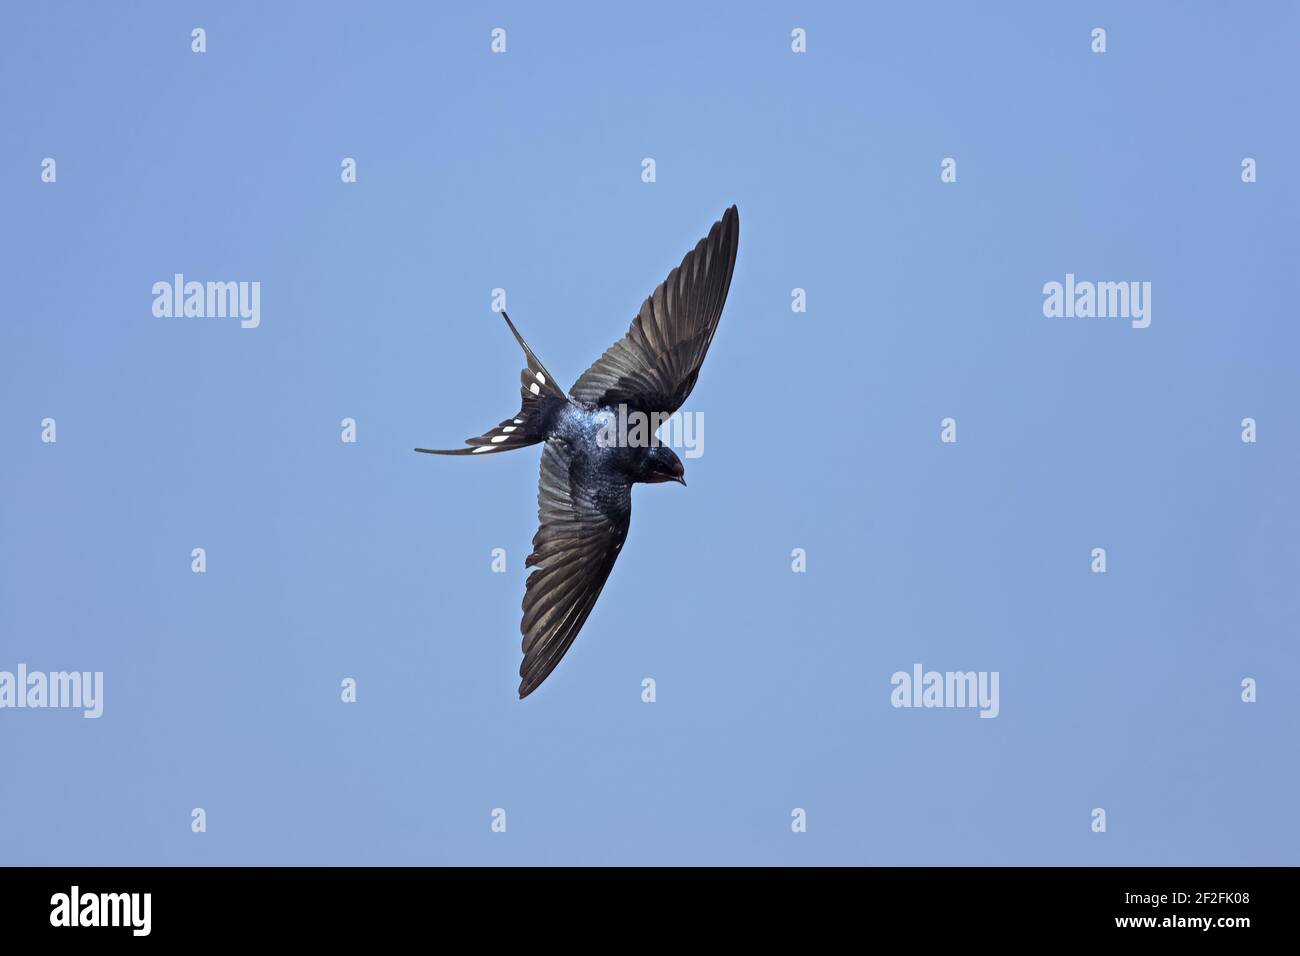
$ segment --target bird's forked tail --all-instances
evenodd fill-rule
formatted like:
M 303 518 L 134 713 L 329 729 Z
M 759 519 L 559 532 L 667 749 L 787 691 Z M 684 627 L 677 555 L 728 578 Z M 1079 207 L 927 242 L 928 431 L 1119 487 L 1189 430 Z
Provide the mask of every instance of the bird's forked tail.
M 447 450 L 416 448 L 417 452 L 445 455 L 465 455 L 501 452 L 536 444 L 546 438 L 548 422 L 555 411 L 567 401 L 566 395 L 529 347 L 504 311 L 502 315 L 526 356 L 527 367 L 521 371 L 521 408 L 514 416 L 505 420 L 482 435 L 465 439 L 469 447 Z

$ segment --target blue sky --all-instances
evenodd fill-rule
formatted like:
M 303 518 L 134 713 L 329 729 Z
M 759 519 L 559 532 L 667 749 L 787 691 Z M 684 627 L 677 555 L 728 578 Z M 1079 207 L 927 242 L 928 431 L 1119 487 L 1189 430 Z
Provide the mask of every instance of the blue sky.
M 0 15 L 0 241 L 6 288 L 0 347 L 0 669 L 104 671 L 104 713 L 0 709 L 0 862 L 36 864 L 693 864 L 1253 864 L 1298 862 L 1297 569 L 1300 565 L 1295 301 L 1297 14 L 1294 4 L 963 4 L 378 5 L 9 4 Z M 538 356 L 566 386 L 624 331 L 643 298 L 733 201 L 741 212 L 741 246 L 727 309 L 689 406 L 707 420 L 705 455 L 687 464 L 689 486 L 637 487 L 629 542 L 575 648 L 536 695 L 516 700 L 520 601 L 536 514 L 537 449 L 466 461 L 413 455 L 413 445 L 451 446 L 515 411 L 520 353 L 490 302 L 495 287 Z M 150 287 L 178 272 L 197 280 L 261 282 L 261 324 L 154 317 Z M 891 707 L 891 674 L 919 662 L 928 669 L 999 672 L 1001 713 Z M 1152 283 L 1152 323 L 1044 317 L 1043 283 L 1079 279 Z M 489 52 L 492 28 L 507 30 L 506 54 Z M 358 182 L 340 182 L 342 158 L 357 159 Z M 792 28 L 807 30 L 807 53 L 790 52 Z M 340 702 L 342 678 L 357 680 L 357 703 Z M 1089 571 L 1094 547 L 1107 549 L 1107 573 Z M 1090 52 L 1092 28 L 1107 29 L 1107 52 Z M 939 441 L 943 418 L 957 420 L 957 443 Z M 1242 418 L 1258 421 L 1258 442 L 1241 442 Z M 506 549 L 507 573 L 491 573 L 491 549 Z M 357 443 L 340 441 L 342 418 L 357 420 Z M 1242 158 L 1257 160 L 1258 182 L 1241 182 Z M 207 53 L 191 53 L 192 28 L 206 29 Z M 1258 702 L 1241 702 L 1244 677 L 1258 680 Z M 191 833 L 192 808 L 207 811 L 207 833 Z M 207 573 L 190 572 L 194 547 L 207 550 Z M 939 181 L 944 157 L 957 160 L 957 182 Z M 807 290 L 807 312 L 791 312 L 791 289 Z M 657 680 L 657 702 L 641 702 L 642 678 Z M 41 442 L 43 418 L 57 420 L 57 443 Z

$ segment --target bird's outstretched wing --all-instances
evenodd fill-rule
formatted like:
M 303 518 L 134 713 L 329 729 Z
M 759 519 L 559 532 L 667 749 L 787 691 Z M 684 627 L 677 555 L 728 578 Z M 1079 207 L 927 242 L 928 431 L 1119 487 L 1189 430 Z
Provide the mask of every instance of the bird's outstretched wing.
M 630 483 L 598 477 L 575 466 L 567 446 L 558 439 L 549 439 L 543 449 L 539 487 L 539 525 L 526 566 L 536 567 L 527 580 L 521 627 L 524 657 L 520 669 L 519 698 L 526 697 L 542 683 L 566 653 L 591 611 L 613 567 L 628 533 L 631 507 Z
M 738 212 L 733 204 L 709 232 L 643 303 L 627 334 L 607 350 L 577 381 L 569 393 L 573 399 L 590 407 L 627 405 L 646 414 L 675 412 L 691 392 L 720 319 L 734 269 L 739 237 Z

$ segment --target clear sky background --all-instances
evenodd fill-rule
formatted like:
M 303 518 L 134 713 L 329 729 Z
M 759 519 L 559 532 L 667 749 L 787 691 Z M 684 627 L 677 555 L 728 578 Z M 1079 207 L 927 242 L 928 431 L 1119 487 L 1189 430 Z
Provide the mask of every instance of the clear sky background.
M 32 864 L 790 863 L 795 864 L 1251 864 L 1300 862 L 1298 674 L 1300 405 L 1297 383 L 1297 7 L 1293 4 L 415 4 L 205 4 L 6 3 L 0 16 L 0 669 L 104 671 L 105 712 L 0 710 L 0 862 Z M 536 695 L 516 699 L 524 564 L 535 529 L 538 448 L 475 460 L 419 457 L 413 445 L 454 446 L 515 411 L 521 356 L 489 298 L 501 286 L 523 335 L 566 386 L 624 331 L 643 298 L 733 201 L 741 214 L 740 257 L 722 323 L 688 408 L 705 416 L 705 455 L 687 463 L 688 486 L 637 487 L 629 543 L 574 649 Z M 153 317 L 151 285 L 179 271 L 191 279 L 261 281 L 261 324 Z M 1002 713 L 891 708 L 890 675 L 920 662 L 928 669 L 999 671 Z M 1044 318 L 1042 286 L 1065 277 L 1152 282 L 1152 324 Z M 489 52 L 491 28 L 507 29 L 507 54 Z M 1090 573 L 1092 548 L 1107 548 L 1108 573 Z M 357 159 L 358 183 L 340 182 L 342 157 Z M 940 183 L 942 158 L 958 160 L 958 182 Z M 190 52 L 191 28 L 207 29 L 207 53 Z M 807 54 L 790 52 L 792 28 L 807 29 Z M 358 421 L 357 444 L 339 440 L 344 416 Z M 1258 183 L 1241 182 L 1242 158 L 1258 160 Z M 339 701 L 344 677 L 357 679 L 358 703 Z M 57 159 L 57 183 L 40 182 L 42 158 Z M 207 549 L 207 573 L 190 572 L 192 548 Z M 506 549 L 508 573 L 491 573 L 491 549 Z M 1089 51 L 1096 26 L 1109 31 L 1104 56 Z M 44 417 L 57 419 L 57 444 L 39 440 Z M 1258 420 L 1258 443 L 1240 441 L 1245 416 Z M 1244 677 L 1258 680 L 1258 703 L 1241 702 Z M 193 807 L 207 810 L 207 833 L 190 832 Z M 807 313 L 791 312 L 792 288 L 807 289 Z M 947 416 L 957 419 L 957 444 L 938 440 Z M 641 182 L 642 158 L 657 160 L 657 183 Z M 657 680 L 657 703 L 641 702 L 642 678 Z M 1107 810 L 1107 833 L 1091 832 L 1092 808 Z M 807 549 L 807 573 L 791 572 L 792 549 Z M 807 810 L 807 833 L 790 832 L 794 807 Z

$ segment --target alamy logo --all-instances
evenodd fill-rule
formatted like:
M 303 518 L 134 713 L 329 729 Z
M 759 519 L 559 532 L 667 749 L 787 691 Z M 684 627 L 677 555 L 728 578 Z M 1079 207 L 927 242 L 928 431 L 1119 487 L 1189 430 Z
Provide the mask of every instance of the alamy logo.
M 999 672 L 942 672 L 932 671 L 924 672 L 921 663 L 915 663 L 911 673 L 899 671 L 891 676 L 891 705 L 896 708 L 980 708 L 980 718 L 996 718 L 1000 712 L 999 695 Z
M 630 410 L 626 404 L 620 404 L 616 413 L 612 411 L 601 412 L 601 427 L 596 437 L 599 447 L 656 447 L 662 445 L 684 449 L 684 457 L 691 460 L 701 457 L 704 452 L 704 421 L 702 412 L 645 413 L 638 410 Z M 658 436 L 659 428 L 664 428 L 667 434 L 662 438 Z
M 149 936 L 151 929 L 151 893 L 81 893 L 78 886 L 73 885 L 69 893 L 56 893 L 51 898 L 50 924 L 55 927 L 131 927 L 134 936 Z
M 84 718 L 99 718 L 103 711 L 103 672 L 28 672 L 26 665 L 20 662 L 15 673 L 0 670 L 0 708 L 81 708 Z
M 1074 273 L 1067 273 L 1064 282 L 1048 281 L 1042 288 L 1044 296 L 1043 313 L 1045 317 L 1086 318 L 1120 318 L 1131 319 L 1132 328 L 1147 328 L 1151 323 L 1151 281 L 1113 282 L 1076 281 Z
M 155 282 L 152 287 L 154 298 L 152 310 L 155 317 L 218 318 L 239 318 L 242 329 L 257 328 L 260 324 L 260 281 L 201 282 L 186 281 L 183 274 L 177 272 L 171 282 L 163 281 Z

